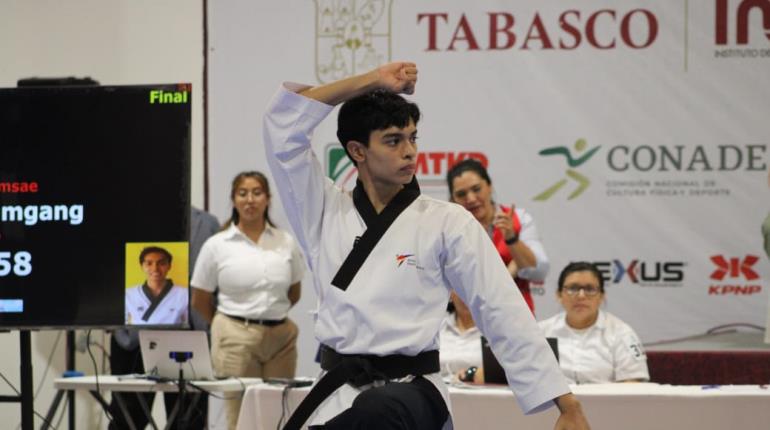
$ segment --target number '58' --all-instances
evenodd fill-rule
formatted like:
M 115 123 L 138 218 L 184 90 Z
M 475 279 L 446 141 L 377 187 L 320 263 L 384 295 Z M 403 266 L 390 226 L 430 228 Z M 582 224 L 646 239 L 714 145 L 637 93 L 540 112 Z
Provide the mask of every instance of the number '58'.
M 20 251 L 13 254 L 10 252 L 0 252 L 0 277 L 4 277 L 12 273 L 17 276 L 21 277 L 29 275 L 32 270 L 31 254 L 26 251 Z

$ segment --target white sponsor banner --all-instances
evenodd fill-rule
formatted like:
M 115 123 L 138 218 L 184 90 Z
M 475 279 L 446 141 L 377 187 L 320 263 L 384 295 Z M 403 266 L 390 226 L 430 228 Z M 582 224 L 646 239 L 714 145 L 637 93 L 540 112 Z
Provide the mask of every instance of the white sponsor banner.
M 421 106 L 419 179 L 425 192 L 447 199 L 444 177 L 450 164 L 470 156 L 487 162 L 498 203 L 524 207 L 534 216 L 552 263 L 550 276 L 542 286 L 535 285 L 536 315 L 544 319 L 561 309 L 555 298 L 557 274 L 571 260 L 597 261 L 607 277 L 607 309 L 631 324 L 646 343 L 698 334 L 723 324 L 766 324 L 768 265 L 759 228 L 770 210 L 768 175 L 770 132 L 770 26 L 770 1 L 707 0 L 499 1 L 303 1 L 276 2 L 229 1 L 209 3 L 209 129 L 212 209 L 222 218 L 228 213 L 229 183 L 236 171 L 255 168 L 267 172 L 261 141 L 261 119 L 267 102 L 283 80 L 316 85 L 393 60 L 416 61 L 420 75 L 414 100 Z M 355 176 L 337 150 L 334 114 L 316 131 L 314 147 L 329 176 L 352 185 Z M 273 216 L 282 220 L 282 211 L 274 195 Z M 306 293 L 301 306 L 313 307 L 313 298 Z M 308 337 L 311 325 L 300 325 Z

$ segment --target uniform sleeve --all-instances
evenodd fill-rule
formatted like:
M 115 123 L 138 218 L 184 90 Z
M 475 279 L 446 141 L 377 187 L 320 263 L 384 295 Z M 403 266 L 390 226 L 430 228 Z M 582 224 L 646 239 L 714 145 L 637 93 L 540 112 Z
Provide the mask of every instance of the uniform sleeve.
M 291 257 L 290 261 L 291 267 L 291 285 L 301 281 L 304 276 L 305 269 L 305 265 L 302 253 L 297 243 L 290 235 L 289 238 L 291 245 Z
M 550 267 L 550 263 L 539 235 L 533 218 L 529 213 L 522 209 L 515 209 L 521 223 L 521 230 L 519 236 L 520 240 L 529 247 L 536 259 L 536 265 L 533 267 L 523 268 L 518 271 L 517 276 L 532 281 L 540 282 L 544 281 L 548 273 Z
M 555 358 L 533 316 L 483 228 L 467 213 L 462 222 L 445 230 L 444 273 L 448 283 L 468 306 L 478 327 L 491 344 L 492 349 L 505 371 L 509 384 L 522 410 L 527 414 L 537 412 L 554 405 L 551 400 L 570 391 Z
M 263 122 L 263 134 L 267 161 L 287 216 L 296 238 L 305 253 L 309 267 L 313 269 L 311 256 L 319 254 L 321 228 L 324 212 L 324 191 L 333 184 L 323 173 L 322 167 L 311 148 L 311 138 L 313 130 L 331 111 L 333 107 L 297 94 L 291 90 L 300 90 L 305 87 L 294 84 L 287 84 L 281 87 L 268 106 Z
M 216 290 L 218 282 L 218 272 L 214 242 L 209 238 L 203 245 L 198 256 L 190 283 L 191 286 L 212 293 Z
M 614 339 L 613 352 L 615 363 L 615 367 L 614 372 L 616 381 L 633 380 L 631 379 L 649 380 L 649 375 L 646 355 L 639 338 L 633 329 L 625 323 L 619 321 L 617 332 Z

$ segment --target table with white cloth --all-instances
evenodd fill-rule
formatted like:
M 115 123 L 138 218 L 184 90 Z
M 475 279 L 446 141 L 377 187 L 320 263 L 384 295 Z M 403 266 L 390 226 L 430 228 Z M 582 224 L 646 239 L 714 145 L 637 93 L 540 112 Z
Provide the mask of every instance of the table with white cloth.
M 89 376 L 58 378 L 54 380 L 54 386 L 58 391 L 57 395 L 49 410 L 46 421 L 50 423 L 64 392 L 81 390 L 88 391 L 106 408 L 108 404 L 101 395 L 102 392 L 123 393 L 154 392 L 179 392 L 178 381 L 160 382 L 140 377 L 113 375 L 101 375 L 97 376 Z M 261 378 L 229 378 L 220 380 L 193 380 L 185 381 L 185 390 L 192 395 L 200 393 L 237 393 L 244 392 L 248 387 L 262 382 Z M 144 411 L 155 429 L 157 428 L 148 409 Z M 44 423 L 42 428 L 46 428 L 48 424 Z M 148 408 L 145 403 L 144 408 Z
M 612 384 L 572 385 L 571 389 L 580 401 L 593 430 L 709 429 L 770 429 L 770 390 L 765 386 L 750 385 L 732 386 L 677 386 L 648 383 L 620 383 Z M 449 390 L 452 406 L 455 429 L 461 430 L 508 429 L 552 429 L 559 411 L 554 407 L 543 413 L 526 416 L 520 410 L 511 391 L 502 386 L 473 386 L 461 387 L 451 386 Z M 249 387 L 245 393 L 238 423 L 238 430 L 277 430 L 280 419 L 284 425 L 290 414 L 309 391 L 309 387 L 284 389 L 283 386 L 260 383 Z

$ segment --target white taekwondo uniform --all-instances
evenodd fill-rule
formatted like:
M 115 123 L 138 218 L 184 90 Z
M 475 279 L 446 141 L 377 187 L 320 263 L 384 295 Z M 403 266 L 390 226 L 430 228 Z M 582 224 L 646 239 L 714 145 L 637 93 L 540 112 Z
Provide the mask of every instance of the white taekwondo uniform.
M 142 320 L 143 315 L 152 304 L 152 300 L 143 290 L 143 285 L 139 285 L 126 290 L 125 298 L 126 324 L 139 325 L 149 324 L 154 325 L 175 325 L 186 324 L 188 320 L 188 289 L 184 287 L 174 285 L 163 298 L 149 317 L 147 321 Z
M 558 338 L 559 364 L 570 383 L 605 383 L 629 380 L 649 380 L 649 376 L 645 353 L 638 336 L 630 326 L 610 313 L 599 310 L 599 314 L 594 325 L 586 329 L 580 330 L 573 329 L 567 324 L 565 311 L 539 323 L 546 336 Z
M 313 274 L 313 284 L 319 301 L 314 334 L 319 341 L 342 354 L 404 355 L 411 356 L 439 348 L 439 334 L 451 288 L 468 305 L 479 328 L 489 340 L 504 369 L 519 404 L 526 414 L 553 406 L 552 399 L 570 391 L 547 343 L 487 234 L 477 221 L 462 206 L 421 195 L 400 214 L 374 248 L 346 290 L 333 286 L 331 281 L 353 247 L 356 238 L 364 233 L 366 225 L 356 208 L 351 194 L 336 187 L 326 176 L 311 147 L 311 132 L 332 111 L 333 107 L 294 93 L 308 87 L 286 83 L 268 105 L 263 128 L 267 159 L 288 218 Z M 322 424 L 349 407 L 360 390 L 345 384 L 323 402 L 306 424 Z M 438 372 L 424 376 L 435 385 L 449 406 L 448 391 Z M 451 417 L 443 428 L 452 428 Z

